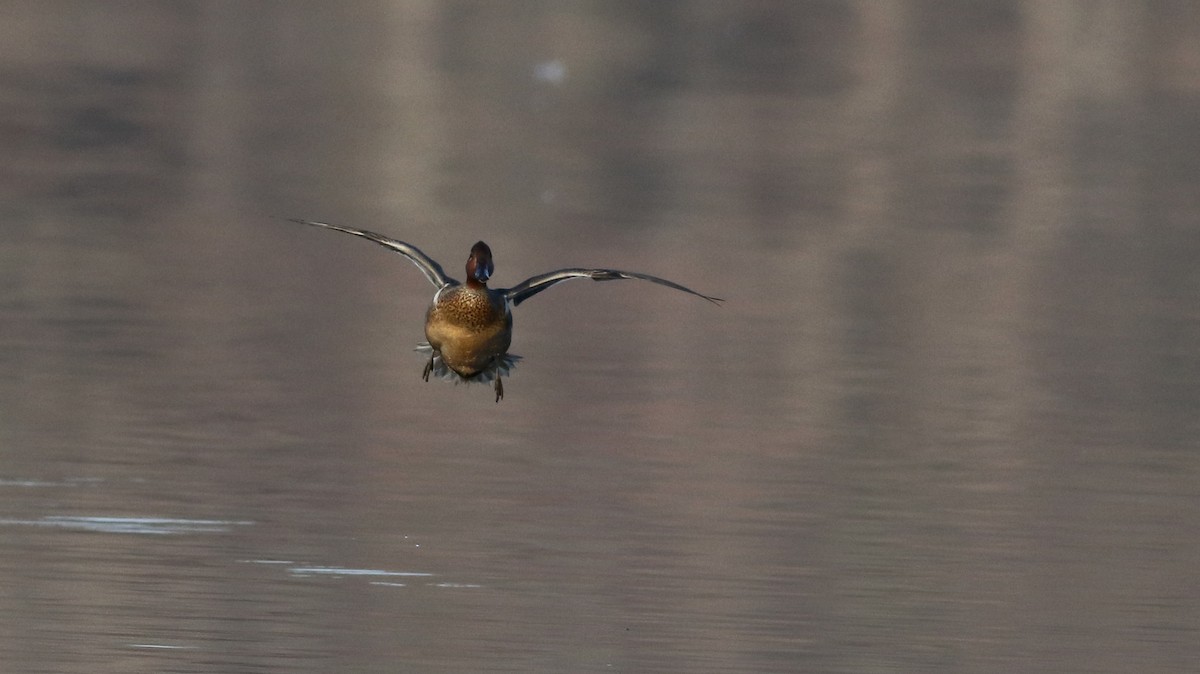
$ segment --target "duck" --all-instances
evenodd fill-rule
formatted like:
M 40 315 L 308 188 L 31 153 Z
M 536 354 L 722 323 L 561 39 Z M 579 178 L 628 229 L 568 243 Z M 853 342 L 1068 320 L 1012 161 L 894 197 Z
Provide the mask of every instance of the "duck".
M 362 237 L 388 248 L 412 262 L 436 289 L 426 314 L 424 330 L 427 341 L 418 344 L 416 350 L 428 356 L 421 377 L 427 383 L 431 375 L 455 382 L 493 382 L 497 404 L 505 397 L 502 376 L 508 375 L 521 357 L 509 352 L 513 329 L 512 309 L 526 300 L 551 287 L 565 281 L 584 278 L 596 281 L 621 280 L 637 280 L 646 281 L 699 297 L 719 306 L 724 299 L 703 294 L 672 281 L 648 274 L 601 268 L 565 268 L 533 276 L 509 288 L 489 288 L 488 283 L 494 271 L 492 251 L 486 243 L 479 241 L 472 246 L 465 264 L 465 283 L 449 277 L 441 265 L 412 244 L 371 231 L 293 217 L 292 222 Z

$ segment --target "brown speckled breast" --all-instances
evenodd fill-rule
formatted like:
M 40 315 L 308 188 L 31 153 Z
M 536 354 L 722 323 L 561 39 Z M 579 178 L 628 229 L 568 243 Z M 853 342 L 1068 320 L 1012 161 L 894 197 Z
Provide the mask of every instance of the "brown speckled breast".
M 505 354 L 511 342 L 511 316 L 507 310 L 502 292 L 490 292 L 485 288 L 472 288 L 462 285 L 444 289 L 427 311 L 425 334 L 431 346 L 440 353 L 445 364 L 463 377 L 471 377 L 492 365 L 497 358 Z

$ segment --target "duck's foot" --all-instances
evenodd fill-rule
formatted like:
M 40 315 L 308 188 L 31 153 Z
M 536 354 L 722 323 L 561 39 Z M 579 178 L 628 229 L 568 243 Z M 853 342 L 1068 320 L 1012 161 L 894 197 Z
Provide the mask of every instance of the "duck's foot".
M 428 382 L 430 375 L 434 368 L 434 359 L 437 352 L 431 350 L 429 359 L 426 364 L 423 371 L 422 378 L 425 382 Z
M 500 402 L 504 394 L 502 382 L 499 372 L 497 372 L 496 375 L 494 388 L 496 393 L 496 403 Z

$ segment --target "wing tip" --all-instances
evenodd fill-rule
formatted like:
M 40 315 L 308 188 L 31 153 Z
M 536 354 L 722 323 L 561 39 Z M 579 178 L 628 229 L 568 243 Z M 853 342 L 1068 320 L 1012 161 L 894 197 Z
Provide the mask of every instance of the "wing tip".
M 327 223 L 320 222 L 303 218 L 287 217 L 285 218 L 280 218 L 290 222 L 311 226 L 328 228 L 332 226 Z

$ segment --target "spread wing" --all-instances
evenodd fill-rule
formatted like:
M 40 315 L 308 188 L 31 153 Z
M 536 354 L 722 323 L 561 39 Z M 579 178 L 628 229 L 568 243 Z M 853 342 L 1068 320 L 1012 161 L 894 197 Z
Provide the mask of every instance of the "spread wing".
M 572 268 L 553 271 L 532 277 L 513 287 L 502 291 L 514 306 L 550 287 L 561 282 L 578 278 L 589 278 L 596 281 L 631 279 L 648 281 L 697 296 L 716 304 L 724 301 L 723 299 L 705 295 L 668 280 L 646 274 L 608 269 L 586 269 Z
M 362 237 L 383 245 L 399 253 L 415 264 L 432 284 L 439 289 L 449 284 L 458 284 L 456 280 L 447 277 L 443 269 L 438 263 L 411 244 L 370 231 L 301 219 L 289 219 L 293 222 L 342 232 Z

